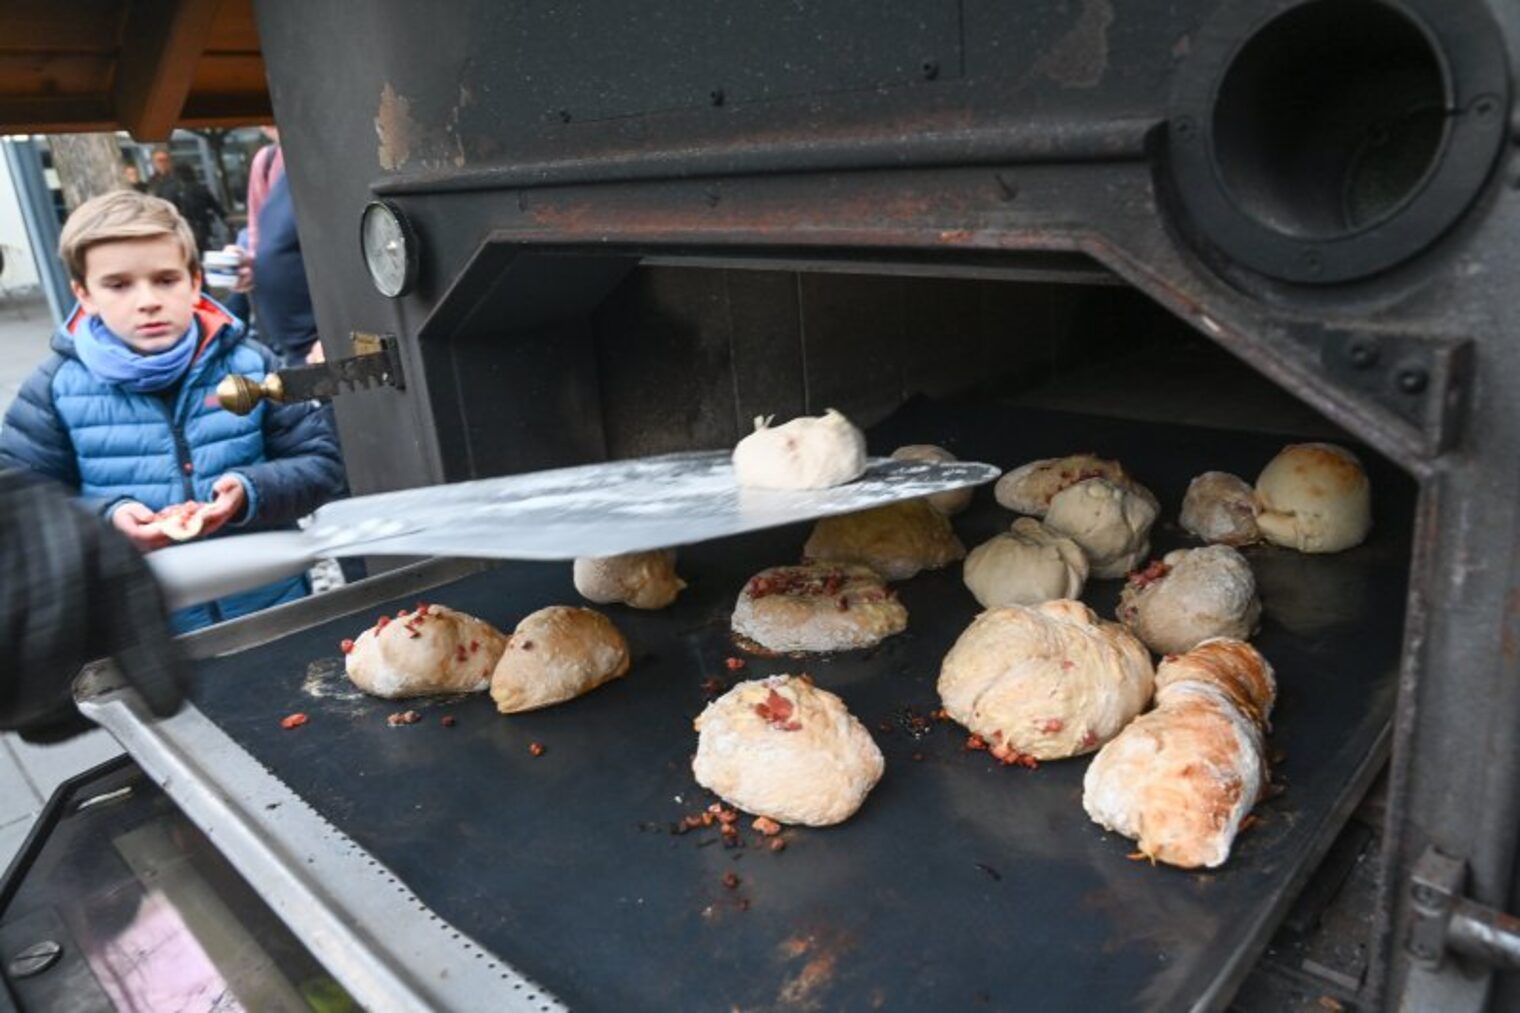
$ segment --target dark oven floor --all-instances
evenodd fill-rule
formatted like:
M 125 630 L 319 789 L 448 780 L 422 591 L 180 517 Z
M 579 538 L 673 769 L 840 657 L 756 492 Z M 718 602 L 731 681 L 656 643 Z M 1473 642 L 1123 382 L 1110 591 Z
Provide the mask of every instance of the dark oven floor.
M 1414 501 L 1414 483 L 1372 460 L 1376 527 L 1367 545 L 1321 558 L 1261 547 L 1248 550 L 1266 602 L 1258 646 L 1275 665 L 1281 685 L 1272 739 L 1285 792 L 1267 803 L 1222 870 L 1193 874 L 1127 859 L 1134 845 L 1088 821 L 1080 802 L 1085 757 L 1024 771 L 964 749 L 965 731 L 939 723 L 919 738 L 905 715 L 933 711 L 939 660 L 978 610 L 956 566 L 901 584 L 911 627 L 873 651 L 804 659 L 748 657 L 743 672 L 729 672 L 728 612 L 743 581 L 759 568 L 797 559 L 807 531 L 797 527 L 682 549 L 679 570 L 691 585 L 671 610 L 653 613 L 607 608 L 634 649 L 630 676 L 557 709 L 500 717 L 486 696 L 406 705 L 347 694 L 337 644 L 404 600 L 199 665 L 194 696 L 199 707 L 303 798 L 397 873 L 437 913 L 577 1007 L 616 1008 L 1176 1008 L 1224 1003 L 1371 778 L 1394 700 Z M 691 779 L 692 719 L 705 704 L 702 683 L 802 671 L 841 695 L 878 738 L 888 772 L 856 817 L 835 829 L 786 831 L 787 849 L 772 853 L 745 827 L 743 848 L 724 848 L 712 830 L 672 835 L 670 825 L 712 801 Z M 1090 449 L 1122 459 L 1163 501 L 1154 553 L 1186 543 L 1174 520 L 1189 477 L 1221 468 L 1252 478 L 1284 442 L 1282 438 L 977 404 L 908 405 L 870 433 L 873 454 L 907 442 L 940 442 L 964 457 L 1011 467 L 1032 458 Z M 426 597 L 478 615 L 509 631 L 525 613 L 552 603 L 578 603 L 567 564 L 510 564 L 431 591 Z M 955 525 L 969 548 L 1012 521 L 986 488 Z M 1092 582 L 1085 600 L 1111 617 L 1119 582 Z M 424 715 L 416 726 L 388 727 L 386 716 L 411 705 Z M 306 727 L 282 732 L 279 718 L 298 709 L 311 715 Z

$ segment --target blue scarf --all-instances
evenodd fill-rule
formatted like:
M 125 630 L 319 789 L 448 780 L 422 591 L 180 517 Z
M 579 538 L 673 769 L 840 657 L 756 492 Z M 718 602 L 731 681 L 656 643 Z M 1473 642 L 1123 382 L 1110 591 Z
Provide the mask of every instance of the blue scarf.
M 158 353 L 145 355 L 134 350 L 108 328 L 98 316 L 89 316 L 86 327 L 77 329 L 73 336 L 77 354 L 87 369 L 99 379 L 122 387 L 134 393 L 150 393 L 164 390 L 177 384 L 185 374 L 195 355 L 199 342 L 200 328 L 195 320 L 176 344 Z

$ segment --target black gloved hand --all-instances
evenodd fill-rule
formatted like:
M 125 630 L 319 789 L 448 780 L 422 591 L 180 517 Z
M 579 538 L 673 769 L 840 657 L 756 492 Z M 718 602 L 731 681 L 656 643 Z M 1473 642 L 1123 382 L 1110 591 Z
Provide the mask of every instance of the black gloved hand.
M 166 717 L 180 707 L 183 663 L 167 629 L 162 595 L 138 552 L 125 538 L 74 503 L 64 490 L 23 472 L 0 470 L 0 729 L 19 730 L 26 738 L 45 741 L 63 738 L 89 727 L 72 703 L 71 684 L 84 663 L 110 655 L 155 714 Z

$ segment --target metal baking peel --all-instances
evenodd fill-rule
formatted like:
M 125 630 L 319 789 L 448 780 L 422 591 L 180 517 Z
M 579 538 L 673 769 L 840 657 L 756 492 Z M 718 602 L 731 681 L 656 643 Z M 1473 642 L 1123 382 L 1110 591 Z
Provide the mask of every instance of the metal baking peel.
M 539 560 L 566 560 L 670 547 L 869 508 L 992 481 L 1001 473 L 995 466 L 972 462 L 938 463 L 871 458 L 864 475 L 852 483 L 822 490 L 788 491 L 741 488 L 736 481 L 728 450 L 676 454 L 603 463 L 357 497 L 322 506 L 307 529 L 222 537 L 161 550 L 145 557 L 173 609 L 250 589 L 306 570 L 318 557 L 354 555 L 442 556 Z

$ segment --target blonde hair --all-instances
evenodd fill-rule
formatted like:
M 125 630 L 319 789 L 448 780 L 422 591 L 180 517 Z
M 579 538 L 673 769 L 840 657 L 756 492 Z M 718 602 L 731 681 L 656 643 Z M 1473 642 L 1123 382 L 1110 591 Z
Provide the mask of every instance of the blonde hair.
M 177 240 L 184 253 L 186 265 L 192 275 L 200 275 L 198 252 L 194 236 L 188 224 L 173 204 L 166 200 L 131 189 L 116 189 L 87 200 L 70 215 L 61 232 L 59 243 L 59 255 L 71 277 L 82 286 L 85 282 L 85 256 L 90 247 L 106 242 L 163 236 L 169 236 Z

